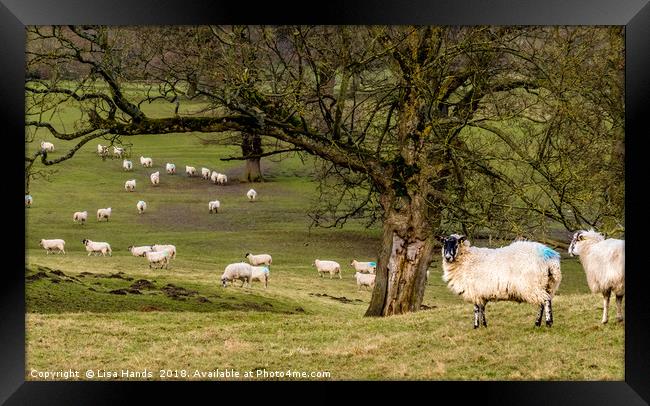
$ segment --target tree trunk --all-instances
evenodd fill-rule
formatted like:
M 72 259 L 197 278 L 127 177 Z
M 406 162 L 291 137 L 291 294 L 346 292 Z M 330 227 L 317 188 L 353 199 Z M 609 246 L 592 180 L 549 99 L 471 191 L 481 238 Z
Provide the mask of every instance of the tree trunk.
M 261 169 L 261 161 L 258 157 L 254 159 L 250 159 L 246 160 L 245 175 L 245 179 L 249 182 L 259 182 L 263 181 Z
M 263 181 L 263 177 L 261 169 L 261 164 L 259 155 L 263 153 L 261 142 L 261 136 L 257 134 L 242 132 L 242 142 L 241 146 L 242 150 L 242 156 L 247 158 L 246 163 L 244 177 L 248 182 L 259 182 Z

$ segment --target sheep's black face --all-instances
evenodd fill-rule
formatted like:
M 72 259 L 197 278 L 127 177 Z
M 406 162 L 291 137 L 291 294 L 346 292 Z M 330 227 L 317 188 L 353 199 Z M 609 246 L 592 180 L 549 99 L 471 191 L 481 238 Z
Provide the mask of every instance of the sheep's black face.
M 448 237 L 441 237 L 440 240 L 442 244 L 442 250 L 443 260 L 450 263 L 454 261 L 457 257 L 459 249 L 460 243 L 461 245 L 466 238 L 467 237 L 455 235 L 452 235 Z
M 583 240 L 582 231 L 577 231 L 574 235 L 568 249 L 570 256 L 573 256 L 577 254 L 575 251 L 575 246 L 576 242 Z

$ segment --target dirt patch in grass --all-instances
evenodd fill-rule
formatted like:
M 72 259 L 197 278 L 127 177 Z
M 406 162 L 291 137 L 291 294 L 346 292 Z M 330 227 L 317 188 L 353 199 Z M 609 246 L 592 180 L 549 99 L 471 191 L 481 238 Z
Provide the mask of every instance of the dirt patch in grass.
M 145 279 L 140 279 L 138 280 L 132 284 L 130 286 L 131 289 L 142 290 L 149 290 L 154 289 L 156 288 L 154 284 L 150 281 Z
M 107 274 L 97 273 L 83 272 L 79 274 L 80 277 L 84 277 L 105 278 L 109 278 L 120 279 L 128 281 L 132 281 L 133 279 L 132 277 L 126 276 L 126 274 L 122 272 Z
M 191 296 L 197 295 L 198 291 L 188 290 L 182 287 L 171 284 L 167 284 L 167 285 L 160 289 L 164 293 L 169 297 L 173 299 L 179 300 L 183 300 Z
M 346 303 L 347 304 L 357 302 L 363 302 L 363 300 L 357 299 L 349 299 L 344 296 L 340 297 L 332 296 L 327 294 L 313 293 L 309 293 L 310 296 L 321 297 L 325 297 L 338 301 L 342 303 Z
M 26 277 L 26 279 L 29 283 L 30 282 L 38 280 L 45 278 L 48 278 L 48 275 L 44 272 L 39 272 L 32 275 Z

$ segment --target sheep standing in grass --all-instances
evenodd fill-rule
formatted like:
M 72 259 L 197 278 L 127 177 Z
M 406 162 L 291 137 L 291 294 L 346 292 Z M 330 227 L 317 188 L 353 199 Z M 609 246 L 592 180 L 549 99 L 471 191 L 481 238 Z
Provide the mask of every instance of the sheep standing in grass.
M 356 271 L 360 273 L 367 273 L 374 274 L 376 269 L 376 262 L 361 262 L 354 260 L 353 259 L 350 265 L 353 266 Z
M 560 254 L 538 242 L 520 241 L 495 249 L 471 247 L 465 236 L 454 234 L 448 237 L 442 237 L 443 277 L 451 291 L 461 296 L 466 301 L 474 304 L 474 328 L 478 328 L 480 324 L 486 327 L 485 308 L 487 302 L 500 300 L 531 303 L 540 307 L 535 325 L 540 326 L 543 312 L 545 316 L 546 325 L 550 327 L 553 322 L 551 301 L 561 282 Z
M 167 249 L 162 251 L 149 251 L 145 252 L 145 256 L 149 263 L 149 268 L 151 268 L 155 265 L 161 269 L 164 267 L 168 269 L 169 262 L 171 255 Z
M 112 209 L 110 207 L 108 208 L 102 208 L 97 210 L 97 221 L 101 221 L 101 219 L 106 219 L 107 223 L 112 213 Z
M 623 321 L 622 303 L 625 292 L 625 253 L 624 240 L 616 239 L 605 239 L 599 232 L 582 230 L 575 233 L 570 244 L 568 251 L 571 256 L 577 255 L 584 269 L 589 287 L 592 293 L 603 293 L 603 313 L 601 322 L 604 324 L 608 322 L 608 312 L 610 296 L 612 292 L 616 295 L 617 321 Z
M 253 189 L 250 189 L 247 193 L 247 197 L 250 202 L 251 202 L 255 201 L 257 196 L 257 192 Z
M 263 282 L 266 289 L 268 286 L 268 281 L 270 274 L 269 268 L 266 266 L 251 266 L 251 276 L 250 281 L 256 281 Z
M 134 179 L 130 179 L 132 180 L 127 180 L 124 187 L 126 192 L 132 192 L 135 190 L 136 184 L 136 180 Z
M 355 273 L 355 277 L 357 282 L 358 290 L 361 290 L 361 287 L 364 286 L 371 289 L 374 288 L 375 280 L 376 275 L 371 273 L 362 273 L 358 271 Z
M 137 202 L 136 206 L 138 213 L 139 214 L 143 214 L 147 208 L 147 205 L 145 201 L 140 200 L 140 201 Z
M 217 184 L 223 185 L 227 183 L 227 176 L 224 174 L 219 173 L 217 176 L 216 181 Z
M 125 172 L 126 171 L 132 171 L 133 167 L 132 161 L 124 159 L 123 162 L 122 166 Z
M 152 158 L 149 157 L 145 157 L 141 156 L 140 158 L 140 162 L 143 167 L 152 167 L 153 163 L 153 162 Z
M 118 158 L 122 158 L 124 154 L 124 148 L 114 146 L 113 149 L 113 156 Z
M 214 200 L 209 202 L 209 213 L 218 213 L 218 211 L 220 207 L 220 203 L 218 200 Z
M 207 180 L 208 178 L 209 180 L 211 172 L 210 169 L 203 167 L 201 170 L 202 178 Z
M 248 260 L 250 264 L 254 266 L 265 265 L 270 267 L 272 263 L 272 259 L 271 255 L 267 254 L 259 254 L 255 255 L 250 253 L 246 253 L 245 256 Z
M 175 164 L 171 163 L 166 163 L 166 170 L 167 174 L 168 174 L 172 175 L 176 173 L 176 168 Z
M 53 152 L 54 150 L 54 146 L 52 143 L 48 142 L 42 141 L 40 145 L 41 149 L 49 152 Z
M 25 195 L 25 207 L 31 207 L 33 200 L 32 196 L 28 194 L 29 195 Z
M 62 239 L 41 239 L 38 245 L 46 250 L 46 255 L 49 255 L 50 252 L 58 251 L 58 253 L 63 253 L 65 256 L 65 241 Z
M 217 179 L 219 175 L 219 173 L 215 171 L 214 170 L 210 176 L 210 180 L 215 184 L 217 184 Z
M 153 250 L 154 251 L 158 252 L 166 250 L 169 251 L 171 259 L 175 259 L 177 250 L 176 251 L 176 246 L 169 244 L 161 245 L 163 244 L 155 244 L 151 246 Z
M 76 223 L 80 223 L 83 225 L 87 221 L 88 213 L 87 211 L 82 211 L 84 212 L 75 212 L 73 215 L 73 221 Z
M 196 168 L 192 166 L 186 166 L 186 173 L 188 177 L 192 177 L 196 175 Z
M 97 148 L 97 152 L 98 156 L 105 157 L 108 153 L 108 146 L 103 146 L 105 145 L 98 144 Z
M 83 239 L 82 242 L 85 246 L 89 257 L 91 254 L 98 255 L 101 253 L 103 257 L 108 253 L 112 257 L 112 251 L 110 245 L 106 242 L 95 242 L 87 239 Z
M 316 266 L 318 272 L 321 278 L 325 272 L 330 274 L 330 279 L 332 279 L 334 274 L 338 274 L 340 280 L 342 279 L 341 272 L 341 268 L 338 262 L 327 260 L 322 260 L 316 259 L 312 265 L 312 266 Z
M 153 173 L 150 175 L 150 179 L 153 186 L 158 185 L 160 181 L 160 172 L 158 171 Z
M 252 274 L 252 266 L 246 263 L 241 262 L 227 265 L 224 272 L 221 277 L 222 286 L 226 287 L 228 281 L 242 280 L 242 287 L 247 283 L 250 285 Z
M 144 257 L 147 252 L 149 252 L 153 251 L 153 250 L 152 246 L 130 246 L 126 249 L 131 252 L 133 256 L 140 257 Z

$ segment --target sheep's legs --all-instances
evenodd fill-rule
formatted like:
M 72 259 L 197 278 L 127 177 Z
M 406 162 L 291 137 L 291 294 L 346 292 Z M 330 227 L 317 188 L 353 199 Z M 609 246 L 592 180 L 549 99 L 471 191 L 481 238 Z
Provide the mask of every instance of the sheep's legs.
M 475 304 L 474 307 L 474 322 L 473 326 L 475 330 L 477 328 L 479 327 L 480 311 L 479 305 Z
M 551 327 L 553 323 L 552 306 L 551 299 L 549 299 L 544 302 L 545 316 L 546 327 Z
M 608 310 L 610 298 L 611 290 L 606 290 L 608 291 L 603 292 L 603 299 L 604 297 L 603 304 L 603 312 L 602 321 L 601 319 L 602 324 L 606 324 L 608 321 Z
M 479 306 L 480 311 L 480 315 L 481 323 L 484 327 L 487 327 L 487 323 L 485 313 L 485 307 L 486 305 L 485 304 Z
M 622 322 L 624 319 L 622 308 L 623 295 L 616 295 L 617 318 L 617 320 L 618 322 Z
M 544 304 L 541 304 L 540 307 L 537 318 L 535 322 L 535 326 L 538 327 L 542 326 L 541 325 L 541 320 L 544 313 Z

